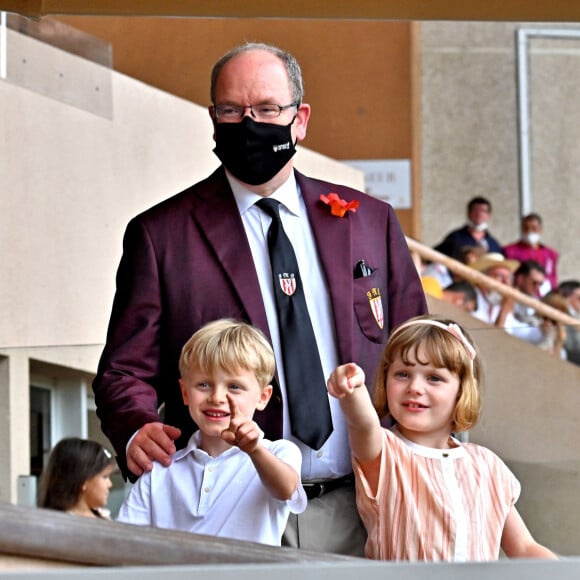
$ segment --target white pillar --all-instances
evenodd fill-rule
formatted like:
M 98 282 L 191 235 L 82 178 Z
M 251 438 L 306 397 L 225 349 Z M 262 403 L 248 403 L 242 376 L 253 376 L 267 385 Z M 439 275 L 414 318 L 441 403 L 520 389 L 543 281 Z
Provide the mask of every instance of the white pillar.
M 2 419 L 0 421 L 0 470 L 0 500 L 16 504 L 18 493 L 18 476 L 30 474 L 30 431 L 29 408 L 29 360 L 26 352 L 7 350 L 0 354 L 0 395 Z

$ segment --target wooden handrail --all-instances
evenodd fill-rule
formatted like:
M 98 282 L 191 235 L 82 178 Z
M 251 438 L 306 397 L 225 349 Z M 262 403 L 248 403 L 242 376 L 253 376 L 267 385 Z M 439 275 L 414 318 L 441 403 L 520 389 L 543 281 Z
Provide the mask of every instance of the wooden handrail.
M 460 276 L 472 284 L 484 286 L 497 291 L 504 296 L 512 298 L 517 302 L 533 308 L 540 315 L 570 326 L 578 326 L 580 321 L 563 312 L 548 305 L 535 298 L 529 296 L 512 287 L 506 285 L 472 268 L 409 237 L 406 238 L 409 250 L 414 254 L 425 260 L 439 263 L 445 266 L 452 272 Z
M 352 562 L 357 560 L 352 557 L 270 546 L 254 543 L 150 527 L 138 526 L 110 521 L 83 517 L 52 510 L 0 503 L 0 555 L 17 556 L 42 560 L 97 566 L 127 566 L 207 564 L 277 563 L 334 562 Z

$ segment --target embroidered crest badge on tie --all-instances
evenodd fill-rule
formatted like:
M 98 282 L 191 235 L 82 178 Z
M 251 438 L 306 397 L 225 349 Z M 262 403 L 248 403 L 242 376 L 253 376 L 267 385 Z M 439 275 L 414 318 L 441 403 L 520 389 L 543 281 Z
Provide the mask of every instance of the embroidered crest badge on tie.
M 282 273 L 278 275 L 279 279 L 279 282 L 282 292 L 288 296 L 292 296 L 296 290 L 296 279 L 294 273 Z

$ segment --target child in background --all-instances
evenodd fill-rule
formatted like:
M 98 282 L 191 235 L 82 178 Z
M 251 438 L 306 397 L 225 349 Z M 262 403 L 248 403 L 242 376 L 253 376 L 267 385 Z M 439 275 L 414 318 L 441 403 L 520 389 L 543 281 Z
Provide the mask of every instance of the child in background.
M 51 451 L 47 464 L 41 475 L 39 490 L 39 507 L 65 511 L 77 515 L 110 519 L 106 505 L 112 483 L 110 477 L 116 466 L 111 453 L 98 442 L 74 437 L 60 440 Z
M 410 320 L 398 327 L 391 335 L 378 370 L 375 386 L 374 407 L 367 390 L 363 371 L 354 362 L 339 366 L 328 380 L 328 391 L 339 400 L 347 420 L 357 486 L 357 505 L 368 534 L 366 553 L 368 558 L 388 560 L 459 561 L 491 560 L 499 558 L 500 546 L 508 557 L 556 558 L 555 554 L 534 540 L 515 507 L 521 489 L 519 482 L 503 462 L 492 451 L 477 445 L 458 441 L 452 434 L 469 430 L 477 421 L 480 410 L 478 383 L 480 379 L 480 359 L 470 337 L 453 321 L 431 316 L 422 316 Z M 384 429 L 378 420 L 390 416 L 396 423 L 392 429 Z
M 301 513 L 306 508 L 307 500 L 300 481 L 301 453 L 296 445 L 286 440 L 268 441 L 253 419 L 254 412 L 265 408 L 272 394 L 271 382 L 275 371 L 275 360 L 271 346 L 259 330 L 245 323 L 225 319 L 212 322 L 199 329 L 183 347 L 179 363 L 182 396 L 193 420 L 198 427 L 185 448 L 177 451 L 168 467 L 155 462 L 152 471 L 141 474 L 122 506 L 117 519 L 122 522 L 181 530 L 279 546 L 290 512 Z

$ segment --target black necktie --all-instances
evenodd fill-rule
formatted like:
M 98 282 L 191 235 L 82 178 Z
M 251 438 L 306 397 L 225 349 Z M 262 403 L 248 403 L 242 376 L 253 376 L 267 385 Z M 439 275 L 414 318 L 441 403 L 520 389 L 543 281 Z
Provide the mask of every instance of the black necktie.
M 293 435 L 313 449 L 319 449 L 324 443 L 333 430 L 327 391 L 317 346 L 306 304 L 302 283 L 295 254 L 292 245 L 283 228 L 279 213 L 279 201 L 266 198 L 257 202 L 257 206 L 273 218 L 268 233 L 268 243 L 278 317 L 290 418 Z

